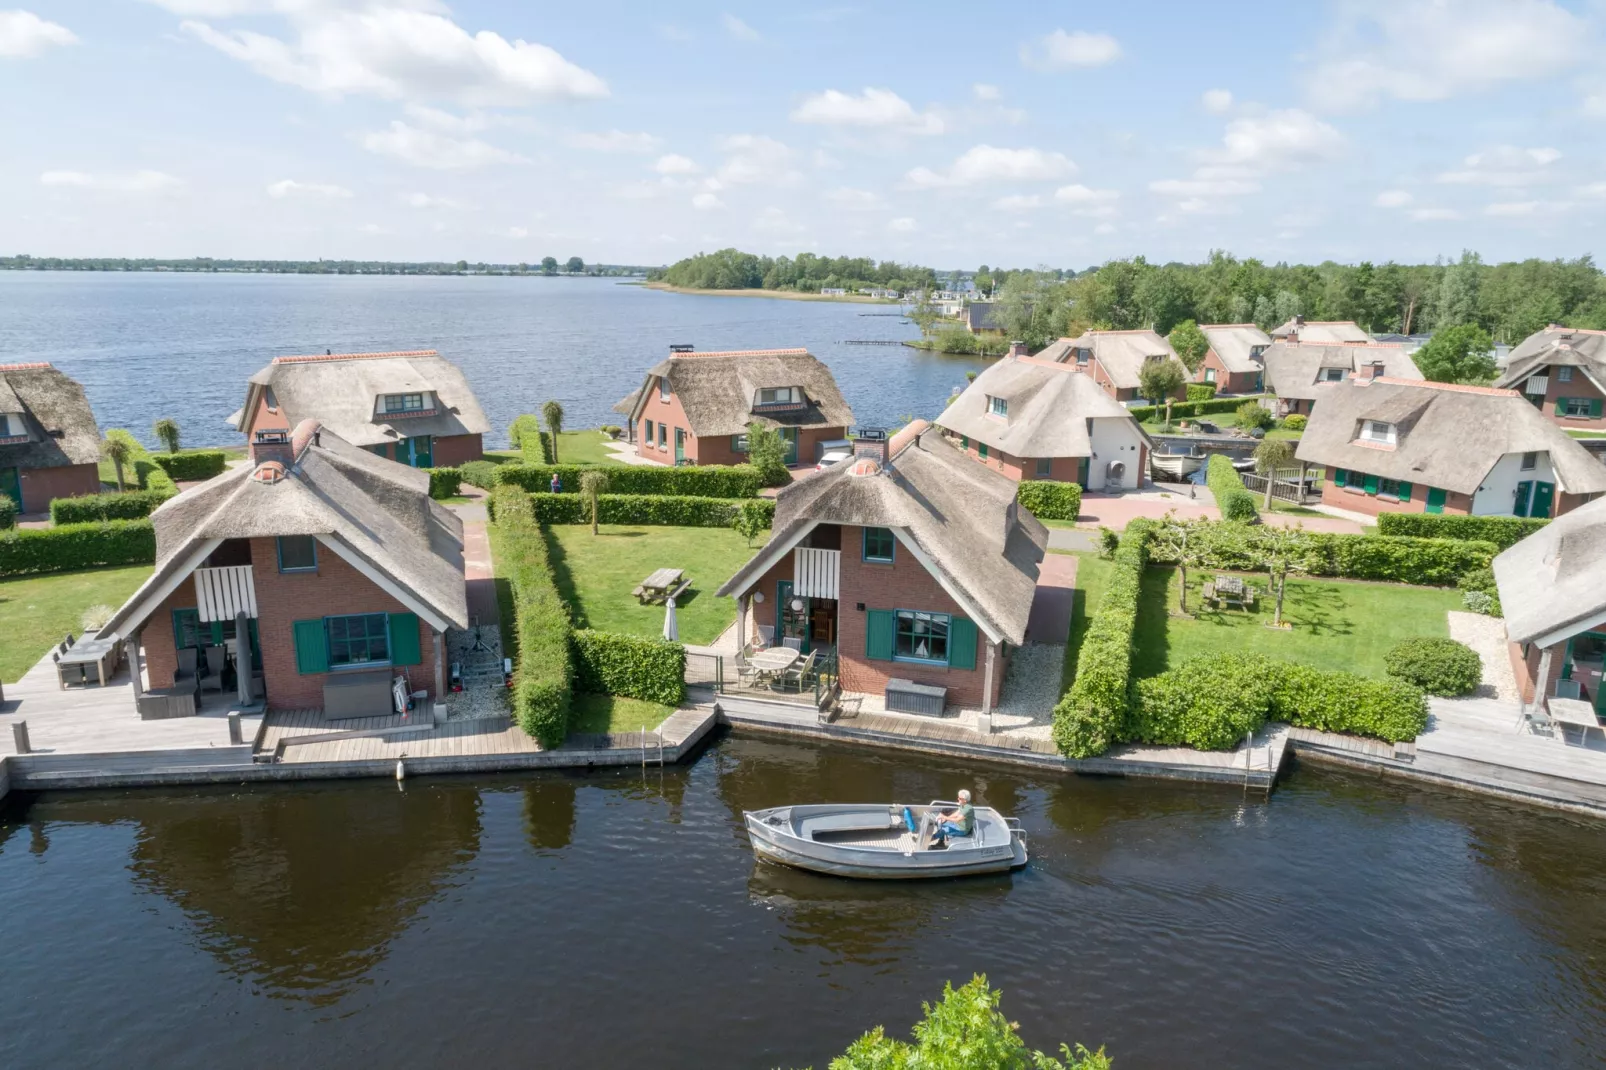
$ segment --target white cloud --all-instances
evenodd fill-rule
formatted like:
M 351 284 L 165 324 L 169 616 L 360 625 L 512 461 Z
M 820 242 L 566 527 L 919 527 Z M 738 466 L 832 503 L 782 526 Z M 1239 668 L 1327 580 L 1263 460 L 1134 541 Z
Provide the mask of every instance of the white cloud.
M 394 119 L 386 130 L 367 133 L 360 140 L 364 148 L 374 153 L 390 156 L 419 167 L 442 170 L 471 170 L 492 164 L 519 161 L 521 157 L 476 138 L 455 136 Z
M 463 203 L 451 198 L 435 196 L 422 192 L 415 192 L 402 198 L 402 202 L 410 207 L 418 209 L 441 209 L 458 210 L 464 207 Z
M 754 29 L 740 18 L 730 13 L 724 13 L 721 17 L 721 24 L 729 35 L 737 39 L 747 41 L 756 41 L 761 40 L 761 35 Z
M 783 143 L 769 137 L 752 135 L 737 135 L 723 139 L 722 146 L 728 155 L 716 175 L 720 181 L 733 185 L 763 183 L 781 184 L 795 181 L 794 152 Z
M 351 190 L 335 184 L 310 182 L 285 179 L 267 185 L 267 192 L 270 197 L 277 199 L 296 197 L 303 197 L 327 199 L 339 199 L 350 198 L 354 195 Z
M 946 128 L 943 119 L 931 112 L 917 113 L 912 105 L 889 89 L 867 88 L 858 96 L 833 89 L 807 97 L 790 113 L 793 122 L 822 125 L 896 129 L 919 134 L 942 134 Z
M 1373 204 L 1378 207 L 1391 208 L 1403 207 L 1411 203 L 1414 198 L 1408 191 L 1394 189 L 1396 190 L 1385 190 L 1378 193 L 1374 199 Z
M 1461 213 L 1453 209 L 1438 207 L 1413 209 L 1409 214 L 1410 218 L 1417 221 L 1453 221 L 1462 219 Z
M 654 163 L 653 168 L 658 174 L 666 176 L 678 176 L 696 174 L 700 169 L 696 163 L 688 157 L 677 154 L 667 154 L 662 156 Z
M 1115 225 L 1110 223 L 1102 223 L 1094 228 L 1094 233 L 1100 235 L 1106 235 L 1115 233 L 1117 229 Z
M 897 233 L 914 233 L 917 229 L 917 224 L 915 219 L 911 217 L 898 217 L 889 221 L 888 225 L 888 229 Z
M 574 147 L 594 151 L 612 153 L 632 153 L 647 154 L 655 151 L 663 143 L 659 137 L 643 132 L 627 132 L 615 129 L 604 132 L 581 132 L 570 135 L 567 142 Z
M 1165 195 L 1187 197 L 1217 197 L 1245 195 L 1257 192 L 1261 189 L 1260 182 L 1239 178 L 1195 178 L 1159 180 L 1150 182 L 1149 189 L 1153 192 Z
M 184 184 L 180 178 L 155 170 L 140 170 L 126 173 L 106 174 L 93 174 L 77 171 L 58 170 L 43 172 L 38 179 L 45 186 L 83 189 L 117 193 L 154 194 L 170 192 L 181 188 Z
M 22 10 L 0 11 L 0 57 L 13 58 L 32 58 L 53 47 L 65 46 L 78 43 L 77 35 L 64 26 L 41 18 L 32 12 Z
M 1545 147 L 1524 149 L 1512 146 L 1500 146 L 1464 157 L 1462 169 L 1441 173 L 1436 180 L 1442 183 L 1487 185 L 1501 187 L 1524 186 L 1547 181 L 1550 175 L 1545 169 L 1561 158 L 1561 153 L 1553 148 Z
M 1534 215 L 1547 205 L 1543 202 L 1535 200 L 1516 202 L 1497 202 L 1486 205 L 1483 210 L 1484 215 L 1494 217 L 1520 217 Z
M 1228 123 L 1221 148 L 1202 154 L 1206 162 L 1252 168 L 1285 168 L 1338 157 L 1345 145 L 1345 139 L 1335 128 L 1300 109 L 1272 110 L 1263 115 L 1235 119 Z
M 984 83 L 977 83 L 972 86 L 972 92 L 975 99 L 984 102 L 995 102 L 1001 99 L 1002 93 L 998 86 Z
M 1201 106 L 1208 112 L 1212 114 L 1225 114 L 1231 110 L 1233 103 L 1233 94 L 1227 89 L 1211 89 L 1204 92 L 1201 96 Z
M 755 231 L 772 234 L 794 236 L 804 234 L 808 228 L 793 220 L 780 208 L 772 206 L 763 210 L 760 215 L 754 218 L 751 225 Z
M 991 206 L 994 210 L 1009 212 L 1023 212 L 1035 210 L 1043 206 L 1044 202 L 1040 196 L 1034 195 L 1012 195 L 995 200 Z
M 1342 6 L 1340 23 L 1323 35 L 1325 60 L 1314 65 L 1306 89 L 1312 103 L 1326 110 L 1352 110 L 1373 106 L 1385 97 L 1417 102 L 1443 100 L 1508 82 L 1549 78 L 1577 62 L 1590 36 L 1582 19 L 1550 0 L 1356 0 Z
M 1075 173 L 1076 165 L 1062 153 L 1045 151 L 1036 148 L 1008 149 L 982 144 L 972 148 L 958 158 L 945 173 L 922 167 L 914 168 L 906 175 L 905 184 L 913 188 L 932 188 L 966 186 L 998 181 L 1044 181 L 1067 177 Z
M 530 232 L 527 228 L 515 226 L 508 229 L 507 236 L 513 239 L 524 239 L 528 237 Z
M 1107 189 L 1093 189 L 1081 184 L 1070 184 L 1056 189 L 1054 196 L 1055 200 L 1064 203 L 1083 205 L 1113 201 L 1119 198 L 1118 191 Z
M 358 94 L 390 99 L 449 99 L 473 106 L 513 105 L 542 100 L 607 97 L 606 82 L 543 44 L 507 39 L 487 29 L 472 34 L 442 14 L 379 2 L 351 11 L 314 2 L 283 0 L 273 6 L 289 21 L 294 37 L 285 39 L 247 29 L 218 29 L 205 22 L 184 21 L 182 30 L 271 79 L 328 95 Z M 244 12 L 249 5 L 222 3 L 211 5 L 217 18 Z
M 848 209 L 863 210 L 880 206 L 881 198 L 872 191 L 846 187 L 840 187 L 826 192 L 823 196 L 829 202 Z
M 1591 199 L 1606 199 L 1606 182 L 1597 182 L 1575 188 L 1574 193 L 1579 196 Z
M 724 207 L 723 202 L 712 192 L 703 192 L 695 195 L 692 199 L 692 204 L 696 209 L 705 211 Z
M 1027 66 L 1045 70 L 1096 67 L 1111 63 L 1122 55 L 1122 50 L 1117 40 L 1108 34 L 1079 31 L 1067 32 L 1062 29 L 1056 29 L 1045 37 L 1021 46 L 1020 57 Z

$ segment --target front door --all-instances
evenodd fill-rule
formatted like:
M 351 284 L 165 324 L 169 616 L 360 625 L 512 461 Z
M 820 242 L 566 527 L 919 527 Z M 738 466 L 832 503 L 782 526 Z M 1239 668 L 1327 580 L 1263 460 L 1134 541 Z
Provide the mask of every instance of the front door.
M 1513 515 L 1519 517 L 1527 517 L 1529 513 L 1529 508 L 1533 490 L 1533 483 L 1529 481 L 1522 481 L 1517 484 L 1513 506 Z
M 1442 514 L 1446 498 L 1446 491 L 1440 488 L 1433 488 L 1429 487 L 1426 499 L 1425 514 Z
M 433 437 L 425 435 L 409 438 L 398 444 L 397 458 L 416 468 L 433 468 Z
M 1533 518 L 1550 518 L 1554 493 L 1554 484 L 1547 482 L 1535 482 L 1532 502 L 1528 515 Z
M 1077 481 L 1084 491 L 1089 489 L 1090 467 L 1090 458 L 1079 458 L 1078 474 Z
M 22 511 L 22 497 L 20 483 L 20 469 L 13 467 L 0 468 L 0 493 L 12 499 L 16 505 L 18 512 Z
M 779 430 L 787 444 L 787 451 L 785 457 L 785 462 L 788 466 L 795 465 L 798 460 L 798 428 L 779 428 Z
M 806 654 L 810 648 L 808 623 L 809 619 L 809 599 L 793 597 L 794 583 L 783 580 L 777 582 L 776 631 L 775 644 L 780 645 L 784 638 L 801 639 L 801 650 Z M 794 602 L 800 603 L 801 608 L 794 607 Z
M 685 433 L 684 429 L 677 427 L 674 432 L 674 453 L 676 464 L 682 464 L 685 460 Z

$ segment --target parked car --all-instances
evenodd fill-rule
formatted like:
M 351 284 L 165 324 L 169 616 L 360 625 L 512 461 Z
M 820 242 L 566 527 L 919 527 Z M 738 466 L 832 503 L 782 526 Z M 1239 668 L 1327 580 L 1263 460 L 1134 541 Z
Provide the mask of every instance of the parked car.
M 822 453 L 816 466 L 816 470 L 822 470 L 841 461 L 849 459 L 854 455 L 851 446 L 844 448 L 828 448 Z

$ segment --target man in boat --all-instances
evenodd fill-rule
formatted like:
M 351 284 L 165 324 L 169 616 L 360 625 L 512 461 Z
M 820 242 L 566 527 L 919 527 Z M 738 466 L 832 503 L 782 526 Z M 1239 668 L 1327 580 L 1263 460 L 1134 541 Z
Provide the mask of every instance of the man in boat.
M 958 807 L 952 811 L 940 812 L 936 815 L 937 826 L 933 833 L 932 848 L 944 843 L 949 836 L 970 836 L 974 831 L 974 812 L 971 800 L 971 792 L 967 789 L 961 789 L 957 794 Z

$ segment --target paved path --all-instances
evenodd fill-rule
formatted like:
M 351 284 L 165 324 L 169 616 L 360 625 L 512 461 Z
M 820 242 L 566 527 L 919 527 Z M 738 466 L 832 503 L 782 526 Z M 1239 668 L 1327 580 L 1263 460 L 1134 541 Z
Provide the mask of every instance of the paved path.
M 1118 531 L 1123 530 L 1129 521 L 1140 517 L 1159 519 L 1174 510 L 1179 519 L 1202 518 L 1219 520 L 1219 510 L 1202 499 L 1189 498 L 1186 493 L 1178 493 L 1164 489 L 1135 491 L 1114 495 L 1090 493 L 1083 496 L 1077 523 L 1079 527 L 1106 526 Z
M 1078 559 L 1068 555 L 1046 555 L 1042 562 L 1026 629 L 1026 639 L 1030 643 L 1063 645 L 1067 642 L 1071 613 L 1073 607 Z
M 1294 514 L 1262 512 L 1262 521 L 1265 525 L 1285 528 L 1302 527 L 1305 531 L 1315 533 L 1354 534 L 1364 534 L 1368 531 L 1365 526 L 1355 521 L 1332 516 L 1311 517 Z
M 1063 528 L 1054 527 L 1049 529 L 1048 546 L 1049 550 L 1084 551 L 1096 551 L 1099 547 L 1098 537 L 1094 532 L 1085 529 Z

